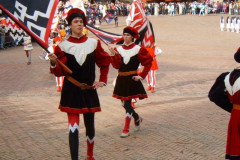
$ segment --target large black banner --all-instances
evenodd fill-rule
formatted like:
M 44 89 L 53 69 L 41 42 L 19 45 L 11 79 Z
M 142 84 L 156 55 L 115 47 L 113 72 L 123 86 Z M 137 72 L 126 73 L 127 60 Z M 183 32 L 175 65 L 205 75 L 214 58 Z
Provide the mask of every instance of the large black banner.
M 36 40 L 42 47 L 47 48 L 48 46 L 48 39 L 50 32 L 52 21 L 56 8 L 57 8 L 58 0 L 0 0 L 0 7 L 9 17 Z

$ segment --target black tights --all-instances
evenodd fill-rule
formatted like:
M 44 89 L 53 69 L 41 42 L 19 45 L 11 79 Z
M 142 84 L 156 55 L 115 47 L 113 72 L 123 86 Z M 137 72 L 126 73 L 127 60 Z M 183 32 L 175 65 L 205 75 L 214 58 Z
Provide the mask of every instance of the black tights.
M 69 144 L 71 156 L 72 160 L 78 160 L 79 141 L 79 137 L 78 139 L 79 134 L 79 130 L 77 129 L 73 130 L 75 131 L 69 130 Z M 86 136 L 88 136 L 91 141 L 95 136 L 94 119 L 94 113 L 85 113 L 84 115 L 83 113 L 85 127 L 86 129 Z M 80 117 L 79 119 L 79 114 L 68 114 L 69 124 L 74 125 L 76 123 L 78 126 L 79 128 L 79 123 Z
M 139 116 L 135 111 L 131 105 L 131 100 L 126 100 L 128 101 L 123 101 L 123 107 L 125 108 L 126 112 L 127 113 L 131 114 L 136 122 L 139 118 Z

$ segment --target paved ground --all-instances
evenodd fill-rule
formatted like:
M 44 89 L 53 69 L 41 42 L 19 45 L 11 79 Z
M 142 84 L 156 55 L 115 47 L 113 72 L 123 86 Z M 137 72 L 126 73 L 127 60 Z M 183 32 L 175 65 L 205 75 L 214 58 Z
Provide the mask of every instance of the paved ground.
M 239 46 L 240 34 L 220 31 L 219 24 L 220 15 L 210 15 L 203 17 L 188 15 L 184 16 L 155 16 L 149 17 L 153 25 L 157 42 L 164 53 L 157 57 L 160 69 L 157 73 L 157 85 L 155 94 L 149 93 L 149 99 L 136 102 L 136 110 L 144 119 L 141 132 L 133 133 L 133 122 L 131 126 L 131 136 L 124 139 L 119 138 L 124 122 L 124 111 L 119 102 L 111 97 L 113 89 L 112 82 L 116 74 L 116 70 L 111 69 L 109 76 L 109 86 L 99 89 L 102 111 L 96 114 L 96 132 L 95 159 L 100 160 L 218 160 L 224 159 L 227 127 L 229 114 L 216 106 L 208 100 L 207 94 L 217 75 L 223 72 L 231 70 L 238 65 L 233 59 L 233 55 Z M 68 131 L 66 114 L 61 112 L 57 109 L 59 101 L 59 94 L 56 89 L 54 76 L 49 73 L 49 66 L 48 62 L 40 60 L 38 56 L 42 50 L 38 45 L 34 44 L 32 64 L 28 66 L 23 47 L 12 48 L 0 51 L 0 156 L 0 160 L 66 160 L 70 159 L 68 144 Z M 86 154 L 85 129 L 81 120 L 80 139 L 80 160 L 84 159 Z M 102 29 L 110 32 L 121 33 L 125 23 L 125 18 L 120 18 L 119 27 L 115 28 L 113 24 L 103 25 Z

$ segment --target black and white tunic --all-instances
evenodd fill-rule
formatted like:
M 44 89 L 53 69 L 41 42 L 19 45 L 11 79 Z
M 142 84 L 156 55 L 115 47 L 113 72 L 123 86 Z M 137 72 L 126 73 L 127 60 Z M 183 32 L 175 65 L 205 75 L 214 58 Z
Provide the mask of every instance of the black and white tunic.
M 102 49 L 100 41 L 84 36 L 79 38 L 70 37 L 66 40 L 62 42 L 59 46 L 56 47 L 55 52 L 59 60 L 65 64 L 68 68 L 72 70 L 72 74 L 69 75 L 81 83 L 85 83 L 92 86 L 95 80 L 95 69 L 96 63 L 100 70 L 100 76 L 99 81 L 107 83 L 107 76 L 109 69 L 109 67 L 111 60 L 110 56 Z M 97 92 L 95 89 L 87 90 L 83 90 L 65 78 L 62 90 L 60 103 L 59 108 L 61 111 L 71 113 L 81 113 L 96 112 L 101 111 L 100 104 Z M 68 73 L 57 63 L 56 67 L 50 70 L 57 76 L 64 76 Z

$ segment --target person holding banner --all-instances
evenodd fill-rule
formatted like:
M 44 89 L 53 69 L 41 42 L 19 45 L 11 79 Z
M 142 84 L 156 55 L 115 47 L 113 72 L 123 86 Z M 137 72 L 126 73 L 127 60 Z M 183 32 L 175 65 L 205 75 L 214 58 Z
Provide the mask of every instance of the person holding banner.
M 133 116 L 135 122 L 135 126 L 134 131 L 140 131 L 140 124 L 143 120 L 135 111 L 131 105 L 131 100 L 135 98 L 143 99 L 148 97 L 141 81 L 145 78 L 148 73 L 150 69 L 152 64 L 152 60 L 153 60 L 151 56 L 144 47 L 140 47 L 133 42 L 134 38 L 137 39 L 140 37 L 136 29 L 132 27 L 128 26 L 123 29 L 123 37 L 124 43 L 122 46 L 115 48 L 109 45 L 109 49 L 112 55 L 112 66 L 118 70 L 118 75 L 116 79 L 116 82 L 113 93 L 113 97 L 121 100 L 124 107 L 126 111 L 125 121 L 125 125 L 123 130 L 120 136 L 122 138 L 128 137 L 130 134 L 129 130 L 130 126 L 131 117 Z M 140 64 L 144 67 L 143 71 L 137 74 L 137 69 Z
M 61 98 L 59 108 L 61 112 L 67 112 L 69 128 L 69 146 L 72 160 L 78 160 L 79 140 L 79 128 L 80 114 L 83 114 L 84 122 L 86 130 L 87 148 L 87 160 L 94 160 L 93 153 L 95 133 L 94 120 L 95 112 L 101 112 L 100 104 L 97 92 L 97 89 L 106 85 L 109 66 L 111 62 L 111 58 L 108 53 L 104 51 L 99 40 L 96 40 L 83 35 L 82 31 L 87 22 L 87 20 L 83 11 L 77 8 L 73 8 L 69 10 L 66 19 L 71 30 L 71 34 L 69 38 L 60 43 L 55 49 L 55 54 L 49 54 L 50 64 L 51 64 L 50 69 L 56 76 L 65 76 L 61 94 Z M 99 81 L 95 81 L 95 68 L 96 64 L 100 69 L 100 76 Z

